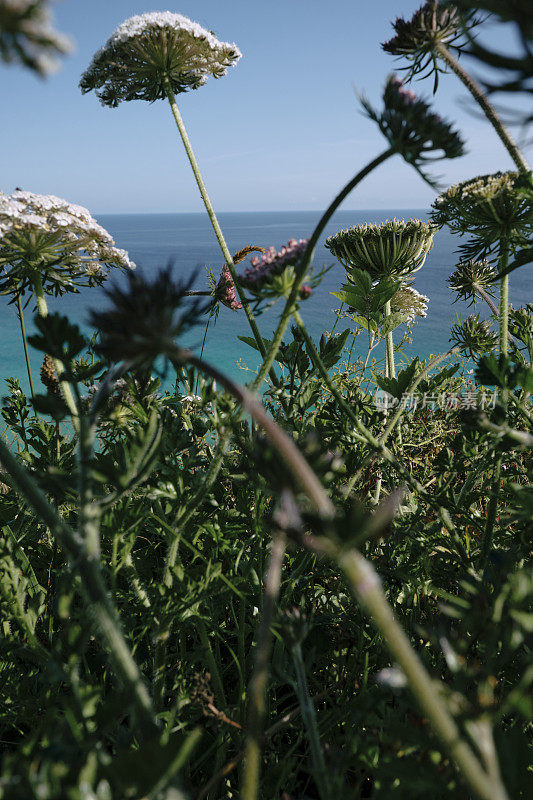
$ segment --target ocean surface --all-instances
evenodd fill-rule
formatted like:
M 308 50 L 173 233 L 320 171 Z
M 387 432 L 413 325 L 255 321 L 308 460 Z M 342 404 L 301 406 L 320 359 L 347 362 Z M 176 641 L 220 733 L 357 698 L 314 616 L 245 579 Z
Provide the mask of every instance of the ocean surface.
M 137 265 L 149 275 L 172 262 L 175 277 L 186 277 L 197 271 L 196 288 L 208 288 L 205 266 L 210 266 L 218 279 L 222 258 L 206 213 L 191 214 L 101 215 L 97 220 L 114 236 L 117 246 L 127 250 Z M 434 245 L 424 265 L 416 274 L 414 287 L 429 298 L 428 315 L 412 327 L 413 342 L 404 348 L 405 357 L 422 356 L 445 352 L 449 347 L 450 328 L 459 313 L 464 319 L 471 311 L 465 303 L 453 303 L 454 297 L 446 282 L 459 258 L 456 251 L 460 239 L 444 229 L 437 233 Z M 319 212 L 274 212 L 220 213 L 219 220 L 232 253 L 249 244 L 280 247 L 291 238 L 308 238 L 320 216 Z M 210 324 L 203 356 L 242 382 L 250 381 L 259 361 L 256 352 L 238 340 L 238 336 L 251 336 L 243 311 L 234 312 L 222 307 L 215 325 Z M 5 377 L 18 376 L 24 389 L 28 390 L 23 351 L 15 308 L 6 297 L 0 297 L 0 396 L 5 393 Z M 330 292 L 338 291 L 344 280 L 344 269 L 336 262 L 311 297 L 301 304 L 301 313 L 312 335 L 317 338 L 325 331 L 330 331 L 335 321 L 334 310 L 341 304 Z M 338 211 L 328 225 L 314 257 L 315 270 L 335 262 L 323 245 L 324 238 L 344 228 L 365 222 L 378 223 L 394 217 L 427 219 L 427 211 L 418 209 L 396 211 L 392 209 L 375 211 Z M 49 298 L 49 308 L 67 314 L 87 332 L 88 309 L 103 307 L 107 301 L 102 289 L 93 288 L 59 298 Z M 527 266 L 512 273 L 510 297 L 516 308 L 532 299 L 531 267 Z M 282 309 L 281 300 L 257 320 L 265 338 L 270 338 Z M 201 325 L 187 336 L 187 345 L 200 348 L 205 326 Z M 357 337 L 354 354 L 366 355 L 367 334 Z M 37 384 L 41 355 L 33 350 L 31 357 L 34 379 Z M 33 331 L 31 304 L 25 313 L 28 332 Z M 350 323 L 342 319 L 335 331 L 340 331 Z M 374 353 L 381 358 L 379 347 Z

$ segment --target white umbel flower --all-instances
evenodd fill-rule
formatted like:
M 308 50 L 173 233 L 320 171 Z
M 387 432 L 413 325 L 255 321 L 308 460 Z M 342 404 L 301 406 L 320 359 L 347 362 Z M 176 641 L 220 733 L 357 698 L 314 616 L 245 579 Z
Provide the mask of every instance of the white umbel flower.
M 417 317 L 424 318 L 427 316 L 427 310 L 429 302 L 429 298 L 421 294 L 409 285 L 405 284 L 400 287 L 391 300 L 391 312 L 400 314 L 404 317 L 403 322 L 410 325 L 417 321 Z
M 121 24 L 104 45 L 95 55 L 88 69 L 83 73 L 80 84 L 83 93 L 95 90 L 103 105 L 115 107 L 121 102 L 137 99 L 152 101 L 166 97 L 165 81 L 168 80 L 174 94 L 197 88 L 205 83 L 208 77 L 220 78 L 226 74 L 228 67 L 236 63 L 242 55 L 236 44 L 219 41 L 211 32 L 184 16 L 167 11 L 150 13 L 131 17 Z
M 70 52 L 72 45 L 70 39 L 54 30 L 48 0 L 0 0 L 0 57 L 4 62 L 22 64 L 44 77 L 57 70 L 59 63 L 57 56 Z
M 41 195 L 26 191 L 17 190 L 10 197 L 0 193 L 0 292 L 13 292 L 23 293 L 25 289 L 31 289 L 33 273 L 39 272 L 45 291 L 56 295 L 73 290 L 73 287 L 99 284 L 106 278 L 110 268 L 134 269 L 135 265 L 124 250 L 116 247 L 112 236 L 95 220 L 87 209 L 52 195 Z

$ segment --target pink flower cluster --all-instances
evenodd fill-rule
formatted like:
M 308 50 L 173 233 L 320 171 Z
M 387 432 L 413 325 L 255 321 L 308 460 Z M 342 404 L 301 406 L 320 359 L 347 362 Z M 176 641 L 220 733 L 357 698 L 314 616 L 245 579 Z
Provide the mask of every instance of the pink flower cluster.
M 222 304 L 234 311 L 240 310 L 243 306 L 238 299 L 235 285 L 232 278 L 227 264 L 224 264 L 220 278 L 217 287 L 217 297 Z
M 291 239 L 279 252 L 274 247 L 270 247 L 263 255 L 252 257 L 251 264 L 238 279 L 240 285 L 254 293 L 258 293 L 265 284 L 272 278 L 282 273 L 285 268 L 296 265 L 302 256 L 307 244 L 308 240 Z M 216 290 L 216 298 L 224 305 L 234 311 L 241 309 L 242 305 L 239 301 L 235 285 L 227 265 L 224 264 Z M 305 285 L 300 288 L 300 299 L 307 299 L 311 293 L 311 286 Z M 239 251 L 238 257 L 243 253 L 242 258 L 244 257 L 244 251 Z M 255 246 L 255 250 L 261 249 Z M 239 257 L 234 263 L 238 263 Z
M 406 89 L 404 85 L 402 80 L 397 76 L 392 76 L 390 83 L 396 90 L 400 99 L 406 104 L 409 105 L 417 102 L 418 98 L 416 94 L 412 90 Z
M 241 285 L 254 291 L 258 291 L 269 279 L 283 272 L 286 267 L 295 265 L 299 261 L 305 250 L 308 240 L 300 239 L 301 240 L 290 239 L 287 245 L 283 246 L 279 252 L 274 247 L 270 247 L 263 255 L 253 257 L 251 261 L 251 268 L 246 269 L 240 280 Z

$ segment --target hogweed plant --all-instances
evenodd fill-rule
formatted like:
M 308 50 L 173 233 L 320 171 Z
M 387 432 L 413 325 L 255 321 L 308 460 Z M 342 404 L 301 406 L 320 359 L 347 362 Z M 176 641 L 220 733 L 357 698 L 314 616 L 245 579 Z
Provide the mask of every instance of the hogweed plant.
M 80 86 L 83 93 L 95 91 L 102 105 L 115 108 L 122 102 L 137 100 L 154 101 L 164 98 L 168 101 L 204 204 L 231 278 L 236 285 L 240 303 L 244 309 L 259 349 L 264 354 L 264 345 L 252 312 L 242 289 L 238 284 L 235 266 L 213 207 L 176 100 L 176 95 L 202 87 L 209 77 L 220 78 L 226 75 L 228 68 L 235 65 L 242 55 L 236 44 L 220 41 L 211 32 L 184 16 L 169 12 L 153 12 L 128 18 L 112 35 L 105 44 L 95 55 L 90 65 L 81 77 Z
M 210 288 L 193 290 L 193 280 L 175 282 L 170 268 L 149 279 L 85 211 L 55 198 L 22 193 L 0 198 L 1 288 L 14 302 L 37 301 L 36 333 L 26 341 L 42 355 L 41 392 L 30 401 L 12 377 L 1 411 L 4 428 L 0 443 L 0 666 L 3 698 L 0 797 L 9 800 L 215 800 L 225 796 L 244 800 L 430 797 L 505 800 L 530 797 L 531 657 L 531 579 L 533 310 L 493 303 L 496 282 L 531 259 L 531 195 L 527 176 L 511 172 L 464 182 L 440 195 L 432 222 L 395 220 L 343 230 L 328 239 L 339 296 L 347 307 L 315 342 L 306 325 L 306 297 L 318 290 L 322 274 L 310 271 L 313 253 L 333 212 L 371 171 L 397 153 L 433 185 L 428 163 L 463 154 L 461 135 L 393 76 L 386 80 L 381 111 L 362 103 L 387 140 L 386 149 L 345 184 L 308 238 L 267 249 L 250 244 L 210 269 Z M 136 16 L 119 28 L 82 79 L 110 106 L 131 99 L 169 99 L 227 71 L 239 51 L 177 14 Z M 412 285 L 431 248 L 438 225 L 464 235 L 463 260 L 450 270 L 449 284 L 461 304 L 481 300 L 500 322 L 500 337 L 479 311 L 451 328 L 452 348 L 431 358 L 395 360 L 392 330 L 424 329 L 429 300 Z M 250 387 L 242 386 L 183 343 L 222 306 L 256 316 L 277 300 L 283 307 L 270 339 L 241 339 L 261 353 L 262 363 Z M 60 313 L 47 313 L 46 297 L 100 285 L 118 266 L 126 277 L 106 287 L 106 299 L 90 316 L 91 338 Z M 415 45 L 432 70 L 435 51 L 426 45 L 429 28 L 448 48 L 461 47 L 455 13 L 433 4 L 434 15 L 397 29 L 408 54 Z M 375 357 L 375 342 L 389 338 L 385 367 Z
M 365 307 L 369 294 L 362 298 L 356 290 L 357 279 L 354 273 L 363 270 L 377 286 L 370 301 L 369 311 L 380 311 L 382 302 L 383 315 L 381 329 L 386 341 L 386 376 L 394 378 L 396 374 L 394 354 L 393 329 L 406 320 L 401 311 L 392 314 L 391 302 L 395 297 L 397 303 L 422 301 L 424 296 L 418 295 L 413 289 L 408 290 L 405 280 L 422 267 L 432 246 L 437 226 L 413 219 L 408 222 L 394 219 L 379 225 L 362 224 L 339 232 L 326 240 L 326 246 L 344 267 L 349 282 L 337 296 L 365 317 Z M 371 292 L 371 287 L 367 285 L 367 293 Z
M 126 270 L 133 269 L 135 265 L 124 250 L 117 248 L 112 237 L 91 215 L 87 209 L 51 195 L 41 195 L 26 191 L 18 190 L 8 196 L 0 194 L 0 293 L 8 296 L 17 304 L 29 381 L 33 396 L 34 391 L 25 330 L 22 301 L 28 294 L 28 303 L 34 298 L 40 317 L 46 317 L 48 313 L 46 295 L 61 296 L 70 292 L 77 292 L 80 287 L 98 286 L 104 282 L 111 268 Z M 65 399 L 72 413 L 75 407 L 68 384 L 64 383 Z M 62 373 L 64 369 L 60 359 L 55 358 L 57 373 Z
M 519 171 L 527 173 L 530 169 L 526 160 L 499 116 L 480 87 L 464 68 L 457 57 L 463 52 L 468 39 L 476 38 L 474 31 L 479 21 L 472 7 L 461 14 L 453 3 L 444 3 L 437 0 L 427 0 L 408 21 L 399 16 L 393 24 L 396 36 L 383 44 L 383 50 L 408 61 L 410 65 L 406 68 L 408 81 L 419 74 L 423 77 L 434 73 L 434 93 L 437 89 L 439 72 L 443 70 L 439 62 L 456 74 L 479 105 L 504 145 Z

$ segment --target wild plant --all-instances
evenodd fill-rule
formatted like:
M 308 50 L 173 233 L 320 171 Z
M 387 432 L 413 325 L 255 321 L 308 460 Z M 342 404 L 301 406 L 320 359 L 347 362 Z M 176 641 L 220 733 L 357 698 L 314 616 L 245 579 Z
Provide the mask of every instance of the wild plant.
M 25 292 L 37 302 L 36 331 L 27 344 L 43 354 L 42 391 L 27 399 L 16 378 L 8 380 L 0 442 L 0 665 L 3 681 L 1 798 L 201 800 L 207 798 L 478 798 L 500 800 L 530 796 L 531 668 L 531 603 L 533 320 L 531 305 L 512 309 L 502 282 L 499 308 L 493 302 L 496 284 L 531 258 L 531 183 L 526 170 L 467 181 L 440 194 L 431 222 L 395 220 L 343 230 L 327 240 L 339 274 L 337 297 L 346 305 L 316 343 L 306 327 L 304 299 L 319 286 L 321 274 L 310 272 L 314 251 L 333 212 L 371 171 L 398 153 L 433 185 L 427 163 L 463 154 L 461 135 L 393 76 L 385 84 L 382 111 L 363 99 L 363 107 L 388 141 L 386 149 L 346 183 L 307 239 L 265 249 L 251 245 L 231 257 L 224 242 L 222 275 L 206 293 L 174 279 L 170 268 L 151 278 L 139 271 L 83 210 L 59 209 L 57 199 L 25 194 L 0 201 L 2 287 L 15 302 Z M 239 52 L 183 17 L 169 13 L 135 16 L 116 31 L 82 79 L 83 90 L 96 89 L 107 106 L 131 99 L 169 99 L 181 133 L 174 95 L 223 74 Z M 499 324 L 499 338 L 479 312 L 451 328 L 451 349 L 427 360 L 399 358 L 391 332 L 405 336 L 432 304 L 411 285 L 443 223 L 467 238 L 462 260 L 449 277 L 458 300 L 484 301 Z M 250 386 L 242 386 L 184 345 L 184 337 L 220 304 L 249 315 L 255 335 L 242 342 L 260 352 L 262 362 Z M 428 2 L 410 24 L 395 25 L 414 67 L 436 69 L 471 19 Z M 44 295 L 98 282 L 115 266 L 127 267 L 123 279 L 107 288 L 107 305 L 91 312 L 91 339 L 61 313 L 48 314 Z M 268 340 L 258 333 L 255 316 L 276 300 L 283 304 L 276 329 Z M 234 264 L 253 258 L 239 276 Z

